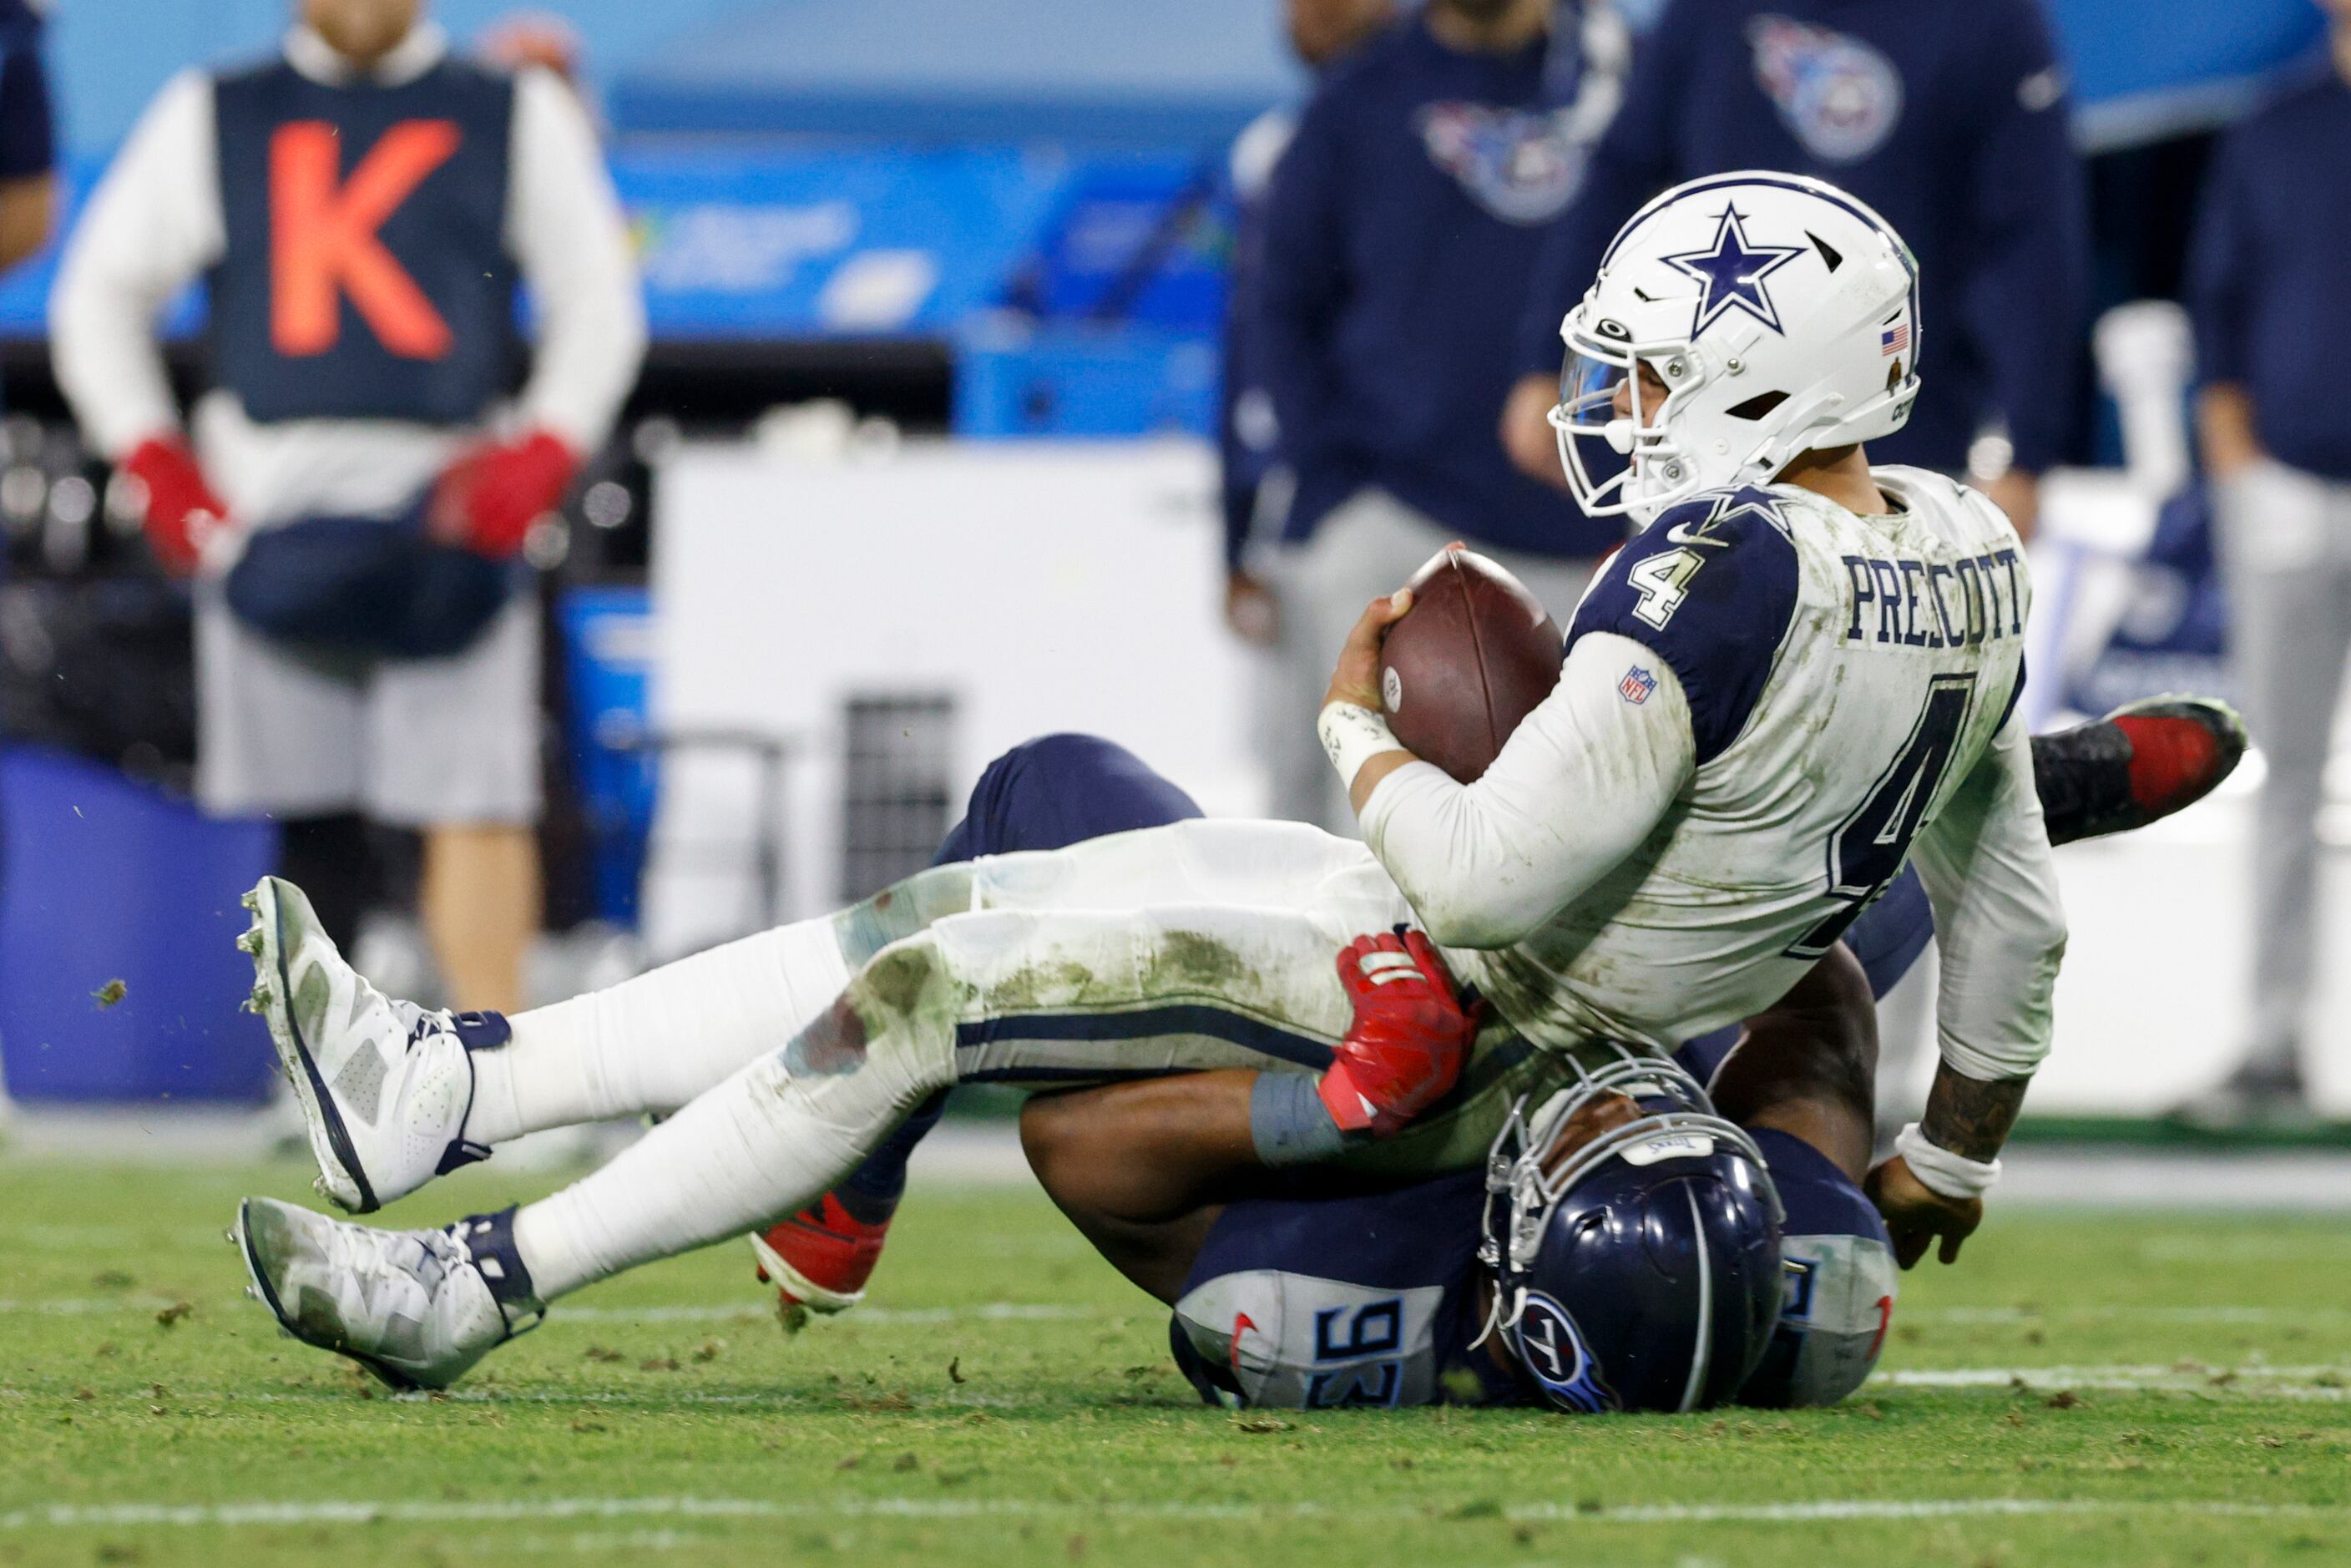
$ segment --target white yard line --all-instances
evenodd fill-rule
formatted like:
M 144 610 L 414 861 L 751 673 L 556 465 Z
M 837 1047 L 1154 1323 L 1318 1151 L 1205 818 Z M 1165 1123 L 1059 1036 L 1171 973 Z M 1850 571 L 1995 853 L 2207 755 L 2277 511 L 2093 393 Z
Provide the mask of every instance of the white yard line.
M 263 1500 L 211 1504 L 126 1503 L 99 1506 L 54 1505 L 0 1512 L 0 1531 L 94 1528 L 291 1526 L 329 1524 L 501 1522 L 663 1518 L 711 1519 L 887 1519 L 939 1520 L 1076 1516 L 1235 1521 L 1346 1518 L 1403 1520 L 1428 1517 L 1423 1510 L 1404 1507 L 1337 1509 L 1315 1503 L 1148 1503 L 1091 1500 L 951 1499 L 896 1497 L 804 1501 L 672 1496 L 479 1500 Z M 2241 1503 L 2221 1500 L 2070 1500 L 1996 1498 L 1933 1500 L 1855 1499 L 1769 1504 L 1696 1503 L 1592 1509 L 1577 1502 L 1505 1505 L 1499 1516 L 1516 1521 L 1640 1526 L 1718 1523 L 1804 1523 L 1985 1517 L 2160 1514 L 2211 1517 L 2345 1519 L 2351 1511 L 2346 1505 Z
M 950 1307 L 919 1308 L 861 1307 L 841 1321 L 852 1323 L 924 1324 L 959 1322 L 1059 1322 L 1082 1320 L 1099 1315 L 1093 1308 L 1074 1304 L 993 1301 Z M 749 1301 L 738 1304 L 652 1304 L 636 1307 L 565 1307 L 549 1318 L 549 1323 L 713 1322 L 767 1321 L 776 1316 L 772 1306 Z M 154 1312 L 174 1304 L 174 1299 L 159 1296 L 127 1296 L 104 1298 L 0 1299 L 0 1315 L 42 1315 L 72 1316 Z
M 2315 1326 L 2351 1322 L 2351 1309 L 2324 1306 L 2287 1307 L 2241 1305 L 2171 1306 L 2126 1304 L 2043 1309 L 2011 1306 L 1964 1306 L 1904 1311 L 1901 1321 L 1916 1324 L 2017 1326 L 2124 1322 L 2183 1324 Z M 947 1307 L 907 1308 L 860 1307 L 841 1320 L 845 1322 L 919 1323 L 958 1322 L 1077 1321 L 1102 1315 L 1097 1309 L 1079 1304 L 995 1301 Z M 549 1322 L 715 1322 L 768 1319 L 773 1309 L 758 1302 L 705 1303 L 653 1303 L 638 1306 L 565 1306 L 551 1315 Z M 153 1312 L 173 1303 L 173 1298 L 143 1294 L 100 1298 L 0 1299 L 0 1315 L 92 1315 Z
M 1904 1322 L 1962 1324 L 2039 1324 L 2120 1320 L 2189 1324 L 2304 1324 L 2351 1322 L 2351 1309 L 2323 1306 L 2290 1307 L 2231 1305 L 2177 1306 L 2129 1304 L 2074 1306 L 2050 1310 L 2016 1306 L 1951 1307 L 1904 1312 Z
M 2192 1365 L 2065 1365 L 1977 1368 L 1896 1368 L 1875 1373 L 1869 1382 L 1876 1386 L 1960 1390 L 1980 1388 L 2094 1389 L 2118 1392 L 2171 1392 L 2210 1396 L 2229 1394 L 2301 1401 L 2342 1402 L 2351 1397 L 2351 1368 L 2344 1365 L 2271 1365 L 2256 1363 L 2223 1367 Z
M 954 1307 L 915 1308 L 858 1307 L 840 1320 L 844 1323 L 939 1323 L 961 1321 L 998 1322 L 1057 1322 L 1084 1319 L 1097 1315 L 1092 1308 L 1072 1304 L 998 1302 Z M 547 1322 L 726 1322 L 741 1320 L 768 1320 L 776 1316 L 772 1306 L 725 1306 L 565 1307 L 550 1314 Z

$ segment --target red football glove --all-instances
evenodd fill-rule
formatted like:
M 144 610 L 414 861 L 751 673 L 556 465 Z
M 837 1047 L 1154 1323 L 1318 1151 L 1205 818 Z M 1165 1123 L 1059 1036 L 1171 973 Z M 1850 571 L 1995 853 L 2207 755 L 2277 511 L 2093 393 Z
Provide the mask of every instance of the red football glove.
M 121 461 L 121 469 L 141 482 L 146 496 L 142 525 L 152 549 L 161 564 L 173 575 L 187 576 L 198 569 L 204 538 L 226 519 L 228 507 L 211 488 L 192 450 L 177 435 L 150 437 L 132 449 Z
M 1318 1094 L 1333 1122 L 1343 1132 L 1371 1131 L 1377 1137 L 1392 1134 L 1455 1085 L 1483 1009 L 1463 1008 L 1440 958 L 1422 931 L 1361 936 L 1339 956 L 1338 971 L 1353 1009 L 1354 1026 L 1334 1051 L 1334 1061 L 1318 1082 Z
M 429 530 L 436 538 L 461 545 L 493 559 L 507 559 L 519 550 L 533 522 L 557 507 L 579 468 L 579 459 L 561 439 L 541 429 L 506 443 L 480 444 L 462 454 L 437 480 L 428 510 Z

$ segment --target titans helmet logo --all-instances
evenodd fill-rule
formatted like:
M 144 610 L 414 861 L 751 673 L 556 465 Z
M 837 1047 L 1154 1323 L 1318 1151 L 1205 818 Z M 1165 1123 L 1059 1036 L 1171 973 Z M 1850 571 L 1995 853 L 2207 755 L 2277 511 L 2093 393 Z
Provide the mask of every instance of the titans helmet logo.
M 1740 308 L 1775 332 L 1785 332 L 1764 281 L 1769 275 L 1803 253 L 1803 246 L 1750 246 L 1743 230 L 1743 215 L 1728 205 L 1720 215 L 1711 249 L 1665 256 L 1660 259 L 1704 285 L 1688 335 L 1694 339 L 1729 310 Z
M 1588 1354 L 1571 1315 L 1550 1295 L 1536 1291 L 1527 1295 L 1515 1331 L 1521 1361 L 1552 1402 L 1562 1408 L 1595 1414 L 1619 1407 L 1619 1399 L 1607 1385 Z

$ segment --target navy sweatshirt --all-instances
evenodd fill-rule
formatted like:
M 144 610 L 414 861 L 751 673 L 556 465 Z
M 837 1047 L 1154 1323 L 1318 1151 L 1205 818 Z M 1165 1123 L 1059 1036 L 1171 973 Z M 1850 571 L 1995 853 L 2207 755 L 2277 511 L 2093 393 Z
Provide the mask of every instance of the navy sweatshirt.
M 1555 137 L 1552 115 L 1564 77 L 1543 41 L 1508 54 L 1461 54 L 1440 45 L 1416 16 L 1373 39 L 1326 76 L 1276 173 L 1268 205 L 1256 335 L 1259 361 L 1297 484 L 1284 537 L 1301 540 L 1333 507 L 1364 486 L 1378 486 L 1473 541 L 1564 556 L 1593 556 L 1622 540 L 1621 524 L 1587 518 L 1562 495 L 1516 472 L 1499 443 L 1499 414 L 1517 367 L 1518 331 L 1544 232 L 1573 196 L 1584 154 Z
M 2337 480 L 2351 480 L 2351 410 L 2344 401 L 2340 371 L 2351 355 L 2351 89 L 2329 61 L 2312 69 L 2225 135 L 2217 148 L 2207 187 L 2189 279 L 2201 383 L 2241 383 L 2252 400 L 2256 435 L 2271 455 L 2294 467 Z
M 1581 195 L 1550 235 L 1520 337 L 1520 371 L 1556 371 L 1562 359 L 1559 323 L 1587 289 L 1613 235 L 1653 194 L 1684 180 L 1749 167 L 1809 173 L 1848 190 L 1876 209 L 1914 249 L 1923 279 L 1922 391 L 1907 429 L 1870 448 L 1872 460 L 1959 471 L 1976 431 L 1995 413 L 2006 416 L 2020 467 L 2037 472 L 2064 458 L 2073 444 L 2090 275 L 2084 173 L 2068 141 L 2063 78 L 2038 0 L 1672 0 L 1636 55 L 1624 108 L 1599 145 Z

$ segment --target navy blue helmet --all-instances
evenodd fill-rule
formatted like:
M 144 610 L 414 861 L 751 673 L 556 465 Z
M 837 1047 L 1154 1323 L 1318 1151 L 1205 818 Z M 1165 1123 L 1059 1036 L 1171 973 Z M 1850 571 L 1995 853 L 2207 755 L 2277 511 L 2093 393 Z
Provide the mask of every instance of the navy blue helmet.
M 1671 1061 L 1626 1052 L 1527 1115 L 1521 1102 L 1490 1156 L 1484 1260 L 1495 1272 L 1495 1322 L 1527 1374 L 1554 1408 L 1579 1412 L 1704 1409 L 1733 1397 L 1769 1346 L 1783 1299 L 1779 1200 L 1754 1140 L 1716 1113 L 1699 1084 Z M 1634 1115 L 1561 1154 L 1563 1134 L 1579 1133 L 1615 1096 L 1631 1101 Z

